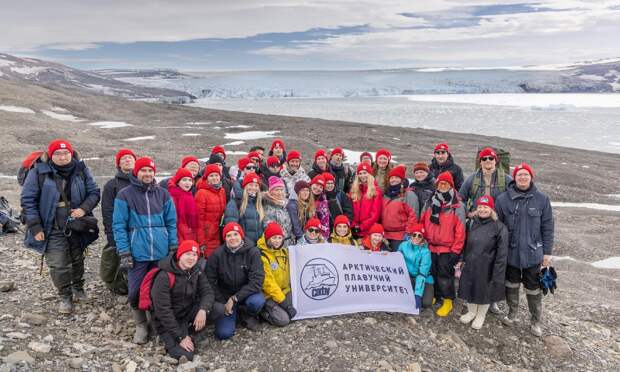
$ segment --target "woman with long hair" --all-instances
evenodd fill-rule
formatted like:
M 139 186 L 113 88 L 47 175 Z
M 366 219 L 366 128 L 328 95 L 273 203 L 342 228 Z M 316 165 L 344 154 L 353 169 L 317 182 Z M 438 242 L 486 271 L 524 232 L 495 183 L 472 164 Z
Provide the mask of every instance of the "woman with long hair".
M 291 220 L 293 232 L 296 241 L 300 239 L 304 233 L 303 228 L 309 219 L 315 217 L 315 206 L 313 197 L 310 189 L 310 185 L 307 181 L 300 180 L 295 184 L 294 189 L 298 199 L 289 199 L 287 207 Z
M 389 187 L 389 174 L 394 166 L 391 162 L 392 158 L 392 155 L 390 151 L 385 149 L 381 149 L 377 151 L 374 164 L 373 165 L 373 174 L 377 183 L 379 189 L 384 193 Z
M 260 190 L 260 177 L 255 173 L 249 173 L 243 179 L 241 185 L 242 193 L 239 197 L 236 193 L 234 198 L 228 202 L 224 216 L 224 224 L 231 222 L 236 222 L 240 224 L 245 232 L 245 237 L 254 244 L 259 239 L 263 232 L 262 222 L 265 215 L 263 208 L 262 197 Z
M 198 219 L 198 211 L 194 197 L 192 194 L 192 188 L 194 184 L 194 179 L 192 174 L 187 168 L 179 168 L 174 176 L 170 180 L 168 186 L 168 190 L 175 206 L 177 218 L 177 233 L 178 241 L 191 240 L 197 240 L 199 224 Z
M 366 236 L 371 226 L 379 221 L 381 215 L 382 203 L 382 192 L 378 188 L 372 173 L 373 171 L 370 165 L 366 163 L 360 163 L 357 168 L 356 176 L 352 185 L 350 195 L 353 205 L 354 217 L 352 223 L 352 229 L 355 238 L 362 238 Z

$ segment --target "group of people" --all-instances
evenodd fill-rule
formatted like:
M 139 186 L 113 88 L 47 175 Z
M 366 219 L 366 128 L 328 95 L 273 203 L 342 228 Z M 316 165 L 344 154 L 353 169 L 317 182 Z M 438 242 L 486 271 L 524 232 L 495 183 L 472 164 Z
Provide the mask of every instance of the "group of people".
M 459 320 L 477 329 L 482 328 L 488 310 L 501 313 L 496 303 L 506 300 L 508 312 L 501 317 L 504 324 L 511 325 L 517 320 L 520 284 L 524 286 L 531 317 L 531 333 L 541 337 L 542 292 L 537 278 L 542 266 L 550 266 L 554 225 L 549 198 L 535 187 L 533 169 L 524 162 L 511 171 L 493 147 L 480 150 L 475 172 L 465 179 L 461 168 L 456 164 L 447 143 L 436 144 L 432 161 L 414 163 L 412 180 L 408 179 L 406 166 L 395 164 L 388 149 L 362 153 L 357 165 L 346 163 L 343 148 L 315 151 L 308 173 L 304 168 L 300 151 L 287 151 L 283 140 L 275 139 L 268 150 L 257 145 L 230 167 L 224 147 L 215 145 L 205 166 L 196 156 L 185 156 L 174 176 L 155 182 L 157 168 L 153 158 L 137 156 L 131 149 L 120 149 L 115 156 L 116 174 L 103 188 L 101 203 L 107 246 L 116 250 L 119 270 L 126 271 L 128 299 L 136 326 L 134 343 L 147 343 L 150 329 L 158 333 L 170 356 L 193 358 L 193 336 L 209 323 L 215 325 L 216 339 L 232 338 L 238 322 L 253 330 L 261 319 L 277 326 L 286 326 L 298 311 L 292 305 L 288 250 L 300 246 L 325 242 L 353 246 L 372 251 L 401 252 L 409 272 L 418 308 L 436 306 L 436 314 L 442 318 L 452 313 L 458 280 L 458 296 L 466 303 L 467 311 Z M 20 197 L 27 227 L 26 245 L 43 254 L 60 298 L 60 313 L 72 313 L 74 301 L 84 300 L 84 250 L 92 240 L 79 229 L 79 221 L 91 215 L 100 200 L 100 191 L 88 168 L 67 140 L 54 140 L 28 174 Z M 146 296 L 151 306 L 141 306 Z

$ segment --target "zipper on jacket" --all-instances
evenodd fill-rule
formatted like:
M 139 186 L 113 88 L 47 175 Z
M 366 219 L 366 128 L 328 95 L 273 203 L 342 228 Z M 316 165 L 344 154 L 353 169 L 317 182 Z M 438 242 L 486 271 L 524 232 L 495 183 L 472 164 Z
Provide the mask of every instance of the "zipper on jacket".
M 154 260 L 154 248 L 153 244 L 152 223 L 151 218 L 150 201 L 148 195 L 149 189 L 150 191 L 150 185 L 149 187 L 145 193 L 145 197 L 147 205 L 147 213 L 149 230 L 150 244 L 150 255 L 151 261 Z

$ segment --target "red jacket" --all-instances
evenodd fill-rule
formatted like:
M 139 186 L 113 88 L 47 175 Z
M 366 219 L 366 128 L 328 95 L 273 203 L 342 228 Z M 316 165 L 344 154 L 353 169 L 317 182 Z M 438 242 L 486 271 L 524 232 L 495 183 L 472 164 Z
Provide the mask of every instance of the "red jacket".
M 445 207 L 443 207 L 439 215 L 439 224 L 432 223 L 430 219 L 431 215 L 431 207 L 426 208 L 422 213 L 421 222 L 424 226 L 426 231 L 425 236 L 429 244 L 429 248 L 432 253 L 451 253 L 460 254 L 463 248 L 466 236 L 465 227 L 465 212 L 463 204 L 460 200 L 458 203 Z
M 177 236 L 179 244 L 185 240 L 197 240 L 198 222 L 198 213 L 194 198 L 191 191 L 184 191 L 176 185 L 169 186 L 169 192 L 175 206 L 177 218 Z
M 414 199 L 417 200 L 417 196 L 412 191 L 406 191 L 405 193 L 393 199 L 387 196 L 383 196 L 381 223 L 385 230 L 384 238 L 390 240 L 403 240 L 406 232 L 407 226 L 417 223 L 417 217 L 416 213 L 417 207 L 417 202 L 414 203 Z
M 205 182 L 202 182 L 195 196 L 198 213 L 198 222 L 199 226 L 198 233 L 198 241 L 200 245 L 206 247 L 204 252 L 205 257 L 209 257 L 215 249 L 221 245 L 220 232 L 220 223 L 226 207 L 226 192 L 222 186 L 217 190 Z
M 360 229 L 360 236 L 365 237 L 368 233 L 368 231 L 373 224 L 378 222 L 381 216 L 382 202 L 382 191 L 375 185 L 377 194 L 371 199 L 366 198 L 367 185 L 360 185 L 361 196 L 360 200 L 352 202 L 353 206 L 354 216 L 352 223 L 353 226 L 358 226 Z

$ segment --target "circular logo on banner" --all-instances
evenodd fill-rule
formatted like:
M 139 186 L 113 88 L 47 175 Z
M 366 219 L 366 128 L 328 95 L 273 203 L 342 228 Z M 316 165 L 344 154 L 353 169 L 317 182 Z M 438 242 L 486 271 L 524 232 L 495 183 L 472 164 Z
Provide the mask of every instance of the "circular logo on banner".
M 305 295 L 314 300 L 324 300 L 331 296 L 337 289 L 339 281 L 337 269 L 334 264 L 327 260 L 322 258 L 314 258 L 306 263 L 301 272 L 300 280 L 301 288 Z

